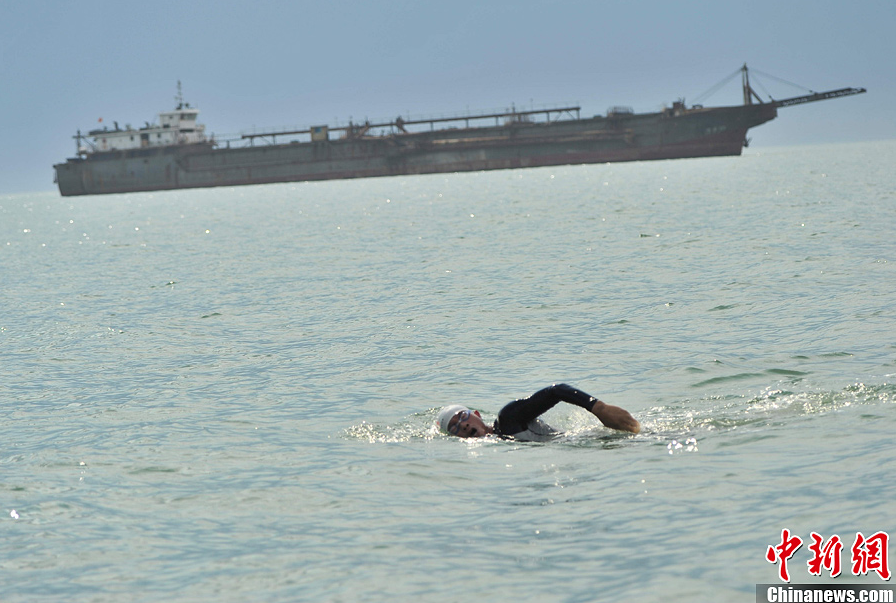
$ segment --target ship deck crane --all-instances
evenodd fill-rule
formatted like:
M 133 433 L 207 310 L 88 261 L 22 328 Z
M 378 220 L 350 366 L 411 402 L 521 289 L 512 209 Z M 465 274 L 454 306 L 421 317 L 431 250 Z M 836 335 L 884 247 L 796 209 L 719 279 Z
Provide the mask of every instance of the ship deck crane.
M 803 104 L 811 102 L 859 94 L 867 92 L 865 88 L 844 88 L 836 90 L 801 96 L 775 101 L 774 100 L 775 107 L 785 107 L 799 104 Z
M 770 102 L 776 107 L 784 107 L 824 100 L 860 94 L 866 92 L 866 88 L 850 88 L 852 87 L 823 92 L 813 92 L 810 94 L 779 100 L 772 99 Z M 749 82 L 749 72 L 746 64 L 741 68 L 744 99 L 744 105 L 753 104 L 753 97 L 761 104 L 765 103 L 758 94 L 754 91 Z

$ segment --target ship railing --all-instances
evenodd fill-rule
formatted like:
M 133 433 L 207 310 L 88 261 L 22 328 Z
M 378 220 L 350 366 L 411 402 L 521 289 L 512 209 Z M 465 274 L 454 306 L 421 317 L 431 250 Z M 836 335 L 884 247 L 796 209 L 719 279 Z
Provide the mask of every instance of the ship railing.
M 485 120 L 494 120 L 494 126 L 511 125 L 515 123 L 550 123 L 566 119 L 580 120 L 581 106 L 550 106 L 525 110 L 519 110 L 514 106 L 508 109 L 476 114 L 464 113 L 438 117 L 408 118 L 399 117 L 390 121 L 379 121 L 372 123 L 368 120 L 358 123 L 351 121 L 346 126 L 326 126 L 327 132 L 340 133 L 342 138 L 351 138 L 363 136 L 383 136 L 426 131 L 428 126 L 430 131 L 436 130 L 436 124 L 463 124 L 463 128 L 475 127 Z M 268 144 L 277 144 L 277 137 L 309 138 L 319 126 L 296 129 L 275 129 L 239 135 L 239 140 L 248 141 L 250 145 L 257 141 Z M 226 139 L 218 137 L 219 142 Z

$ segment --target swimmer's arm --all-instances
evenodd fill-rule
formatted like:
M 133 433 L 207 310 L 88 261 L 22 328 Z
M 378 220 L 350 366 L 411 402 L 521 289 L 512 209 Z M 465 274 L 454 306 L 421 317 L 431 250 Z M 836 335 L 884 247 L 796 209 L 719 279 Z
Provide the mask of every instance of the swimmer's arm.
M 591 412 L 607 427 L 636 434 L 640 432 L 640 424 L 629 412 L 619 407 L 607 404 L 599 400 L 595 400 Z

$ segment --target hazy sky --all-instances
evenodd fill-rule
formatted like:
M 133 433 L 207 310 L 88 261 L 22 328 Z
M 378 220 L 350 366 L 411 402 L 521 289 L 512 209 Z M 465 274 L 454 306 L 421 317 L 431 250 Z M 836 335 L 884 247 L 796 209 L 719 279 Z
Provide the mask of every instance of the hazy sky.
M 74 134 L 113 120 L 138 127 L 174 106 L 177 80 L 182 80 L 185 99 L 201 110 L 200 121 L 218 135 L 269 128 L 393 118 L 399 115 L 430 116 L 460 112 L 571 103 L 583 106 L 582 115 L 604 114 L 610 106 L 625 105 L 651 112 L 681 97 L 691 102 L 745 63 L 760 71 L 820 91 L 849 86 L 868 88 L 865 95 L 782 109 L 777 120 L 750 131 L 753 147 L 896 138 L 896 0 L 604 1 L 525 0 L 428 2 L 424 0 L 286 2 L 266 1 L 0 0 L 0 194 L 54 189 L 52 165 L 75 154 Z M 736 81 L 702 103 L 708 106 L 741 103 Z M 777 98 L 799 95 L 801 91 L 761 77 L 766 90 Z

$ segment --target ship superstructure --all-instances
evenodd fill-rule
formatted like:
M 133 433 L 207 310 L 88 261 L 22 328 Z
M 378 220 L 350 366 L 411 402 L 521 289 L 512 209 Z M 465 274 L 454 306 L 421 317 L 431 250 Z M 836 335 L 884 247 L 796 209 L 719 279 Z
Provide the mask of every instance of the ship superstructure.
M 85 156 L 99 152 L 107 152 L 191 144 L 206 142 L 204 130 L 205 126 L 197 123 L 199 111 L 183 101 L 180 82 L 178 82 L 177 104 L 175 110 L 160 113 L 158 124 L 148 124 L 136 130 L 128 124 L 122 130 L 115 121 L 112 129 L 105 127 L 92 130 L 85 136 L 79 132 L 75 137 L 79 156 Z

